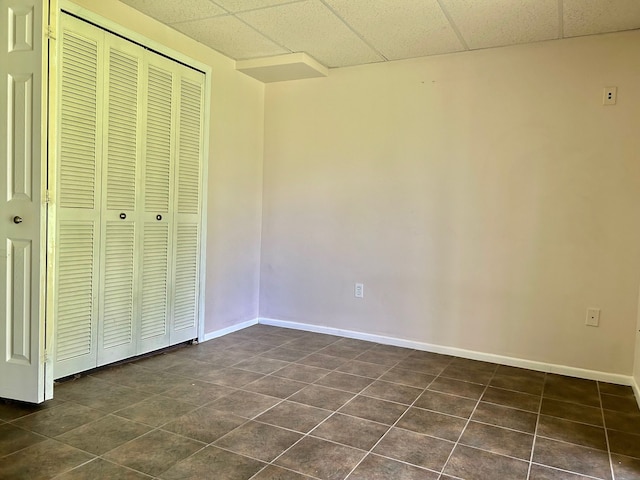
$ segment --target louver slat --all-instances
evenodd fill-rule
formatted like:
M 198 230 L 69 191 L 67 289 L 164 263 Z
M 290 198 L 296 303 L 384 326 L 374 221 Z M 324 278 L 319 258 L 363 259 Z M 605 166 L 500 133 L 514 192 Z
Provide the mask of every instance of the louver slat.
M 59 240 L 58 263 L 62 266 L 57 273 L 57 296 L 56 300 L 57 310 L 57 331 L 56 354 L 57 361 L 67 360 L 79 356 L 89 354 L 92 349 L 92 318 L 94 309 L 93 300 L 94 231 L 93 222 L 62 221 L 59 226 Z
M 198 251 L 199 235 L 198 224 L 183 224 L 179 223 L 177 228 L 176 251 L 175 290 L 174 317 L 174 330 L 196 327 L 198 308 L 198 268 L 199 260 Z
M 150 64 L 148 72 L 148 79 L 147 90 L 148 94 L 147 109 L 145 175 L 145 211 L 150 212 L 165 213 L 169 212 L 171 168 L 172 108 L 171 104 L 172 92 L 172 74 Z
M 133 295 L 134 269 L 134 250 L 135 228 L 133 224 L 128 223 L 106 222 L 105 234 L 104 287 L 102 292 L 103 298 L 103 307 L 102 316 L 103 328 L 102 347 L 106 349 L 131 343 L 133 339 Z
M 58 190 L 60 208 L 70 208 L 91 209 L 95 208 L 96 176 L 97 94 L 97 77 L 98 47 L 95 41 L 64 31 L 63 36 L 63 46 L 61 64 L 62 79 L 60 94 L 61 98 L 60 129 L 59 186 Z
M 183 214 L 198 214 L 200 201 L 200 181 L 201 151 L 202 85 L 183 78 L 181 82 L 180 105 L 180 128 L 178 146 L 178 213 Z
M 137 93 L 138 71 L 138 59 L 112 48 L 109 55 L 108 133 L 107 150 L 107 210 L 131 210 L 135 209 L 136 191 L 137 135 L 138 121 L 137 117 L 138 103 Z
M 167 276 L 169 256 L 168 248 L 169 234 L 168 224 L 156 224 L 147 222 L 144 226 L 144 241 L 143 264 L 142 293 L 141 334 L 142 339 L 165 335 L 167 331 Z

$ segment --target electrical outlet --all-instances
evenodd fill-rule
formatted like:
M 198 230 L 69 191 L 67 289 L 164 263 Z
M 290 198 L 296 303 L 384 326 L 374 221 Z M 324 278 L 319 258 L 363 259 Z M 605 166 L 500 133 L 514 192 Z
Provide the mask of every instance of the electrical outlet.
M 605 87 L 603 93 L 603 105 L 614 105 L 616 104 L 617 96 L 617 87 Z
M 587 310 L 587 315 L 585 324 L 588 326 L 598 327 L 599 325 L 600 309 L 594 308 L 590 308 L 588 309 Z
M 357 298 L 363 298 L 364 296 L 364 285 L 361 283 L 355 283 L 354 292 L 354 296 Z

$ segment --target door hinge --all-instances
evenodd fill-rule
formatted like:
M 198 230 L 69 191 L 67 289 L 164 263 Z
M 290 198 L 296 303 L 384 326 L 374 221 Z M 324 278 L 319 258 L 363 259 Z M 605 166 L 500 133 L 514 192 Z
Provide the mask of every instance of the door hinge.
M 45 202 L 46 204 L 50 204 L 51 203 L 51 199 L 49 190 L 46 190 L 45 193 Z
M 50 38 L 48 39 L 56 40 L 55 32 L 53 27 L 50 25 L 48 25 L 45 29 L 44 33 L 45 37 Z

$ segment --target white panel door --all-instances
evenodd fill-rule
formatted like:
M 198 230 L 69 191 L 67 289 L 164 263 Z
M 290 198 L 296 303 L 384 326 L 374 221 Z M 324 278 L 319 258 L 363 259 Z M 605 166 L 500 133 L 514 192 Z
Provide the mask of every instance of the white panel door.
M 60 19 L 59 37 L 61 46 L 59 68 L 59 116 L 56 171 L 56 216 L 54 262 L 54 317 L 56 321 L 54 374 L 55 379 L 95 367 L 97 359 L 99 238 L 101 234 L 100 230 L 102 125 L 101 108 L 103 74 L 101 41 L 102 33 L 84 22 L 63 14 Z
M 43 36 L 46 12 L 44 2 L 36 0 L 0 0 L 0 130 L 0 246 L 0 397 L 38 403 L 52 394 L 53 379 L 47 373 L 45 354 L 44 307 L 46 206 L 43 201 L 43 193 L 46 183 L 46 123 L 44 102 L 46 95 L 44 74 L 48 57 Z
M 139 251 L 137 232 L 139 228 L 137 190 L 139 183 L 140 130 L 142 109 L 141 101 L 142 50 L 139 46 L 108 33 L 104 33 L 105 63 L 103 148 L 102 173 L 103 194 L 101 219 L 102 227 L 100 302 L 98 341 L 98 366 L 136 355 L 139 307 L 136 277 L 139 267 Z
M 172 209 L 174 202 L 173 193 L 174 141 L 175 118 L 177 98 L 174 93 L 177 89 L 176 63 L 148 51 L 145 60 L 145 105 L 143 151 L 140 161 L 142 169 L 141 207 L 142 213 L 140 220 L 142 225 L 141 242 L 140 309 L 140 322 L 138 355 L 170 345 L 170 302 L 169 298 L 170 260 L 172 241 L 173 214 Z
M 182 67 L 180 71 L 178 118 L 176 148 L 176 207 L 174 217 L 174 279 L 171 339 L 172 344 L 192 339 L 197 337 L 199 313 L 199 279 L 201 224 L 201 182 L 203 137 L 204 74 Z

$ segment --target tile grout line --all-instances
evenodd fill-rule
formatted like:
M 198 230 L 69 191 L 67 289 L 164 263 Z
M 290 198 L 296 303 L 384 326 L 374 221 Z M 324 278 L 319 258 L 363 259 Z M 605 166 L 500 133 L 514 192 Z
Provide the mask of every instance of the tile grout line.
M 604 413 L 604 407 L 603 403 L 602 394 L 599 381 L 596 382 L 600 404 L 600 410 L 602 418 L 608 456 L 609 460 L 609 464 L 611 475 L 612 480 L 615 480 L 616 477 L 615 472 L 613 465 L 613 461 L 612 457 L 610 444 L 608 431 L 606 423 L 606 419 Z
M 312 432 L 338 413 L 338 410 L 334 410 L 336 411 L 333 411 L 331 415 L 330 415 L 306 433 L 297 441 L 288 448 L 284 450 L 281 454 L 276 457 L 270 462 L 269 461 L 269 465 L 275 465 L 274 461 L 275 462 L 298 444 L 308 437 L 314 438 L 318 438 L 317 437 L 311 436 L 311 432 Z M 343 407 L 351 402 L 355 398 L 362 393 L 365 389 L 369 387 L 370 384 L 361 389 L 358 393 L 353 393 L 353 396 L 348 402 L 339 407 L 339 409 L 343 408 Z M 397 365 L 401 360 L 400 360 L 388 368 L 385 372 L 375 379 L 374 381 L 378 379 L 383 375 L 387 373 Z M 351 474 L 353 470 L 357 467 L 368 454 L 368 451 L 363 457 L 351 471 L 347 475 L 347 477 Z M 289 398 L 293 396 L 298 392 L 296 392 L 286 398 Z M 332 442 L 330 443 L 335 443 L 339 445 L 344 445 L 336 442 Z M 334 389 L 339 391 L 343 391 L 344 390 Z M 313 383 L 315 384 L 308 384 L 311 385 L 316 385 L 318 384 Z M 329 441 L 331 440 L 324 439 L 322 440 Z M 324 387 L 327 388 L 332 388 L 330 387 Z M 348 393 L 352 393 L 353 392 L 346 392 Z M 318 385 L 320 386 L 322 387 L 322 385 Z M 353 448 L 355 447 L 351 447 L 349 448 Z M 370 350 L 369 348 L 367 351 Z M 391 428 L 390 426 L 389 429 Z
M 533 439 L 530 456 L 527 474 L 526 480 L 530 480 L 533 463 L 533 459 L 536 445 L 536 441 L 538 437 L 538 430 L 544 396 L 544 392 L 546 387 L 547 378 L 547 374 L 545 372 L 542 391 L 540 393 L 540 398 L 538 407 L 538 411 L 536 417 L 536 425 L 534 430 Z
M 490 379 L 487 382 L 472 411 L 469 416 L 454 445 L 450 453 L 441 470 L 440 478 L 444 474 L 445 470 L 451 459 L 457 447 L 460 443 L 462 437 L 467 428 L 483 397 L 487 391 L 489 387 L 491 382 L 495 376 L 500 365 L 496 364 Z
M 437 378 L 439 378 L 443 371 L 453 362 L 453 358 L 451 358 L 446 366 L 442 368 L 442 371 L 438 375 L 434 376 L 434 379 L 430 382 L 414 400 L 405 410 L 399 417 L 387 430 L 378 440 L 371 448 L 363 458 L 351 471 L 347 476 L 351 475 L 355 470 L 369 454 L 373 454 L 373 450 L 380 444 L 389 433 L 400 421 L 406 414 L 415 404 L 418 400 L 427 390 L 431 384 L 436 381 Z
M 264 422 L 257 421 L 256 418 L 268 411 L 287 401 L 292 397 L 296 395 L 299 391 L 308 386 L 312 385 L 316 385 L 318 384 L 313 383 L 309 383 L 300 389 L 294 392 L 287 397 L 283 398 L 278 402 L 272 406 L 258 413 L 241 425 L 235 428 L 231 431 L 220 437 L 213 442 L 212 441 L 209 445 L 213 446 L 217 448 L 221 448 L 232 452 L 233 453 L 237 453 L 230 450 L 220 447 L 212 445 L 217 441 L 232 433 L 233 431 L 242 426 L 247 424 L 249 421 L 253 421 L 267 425 L 274 426 Z M 256 459 L 267 464 L 264 467 L 251 477 L 252 478 L 270 465 L 279 466 L 274 464 L 274 462 L 299 443 L 306 437 L 309 436 L 310 432 L 306 432 L 295 442 L 286 449 L 281 452 L 280 454 L 273 458 L 270 462 L 266 462 L 262 460 Z M 330 418 L 334 416 L 337 411 L 332 411 L 331 415 L 327 416 L 324 420 L 314 427 L 312 430 L 316 428 L 325 422 Z M 279 377 L 272 375 L 274 373 L 282 369 L 279 369 L 269 374 L 265 374 L 263 378 L 267 376 L 271 376 L 274 378 L 284 378 L 288 380 L 297 381 L 292 379 L 288 379 L 285 377 Z M 369 384 L 360 390 L 360 392 L 356 393 L 350 392 L 346 392 L 353 395 L 354 397 L 367 388 L 368 388 Z M 305 358 L 325 348 L 331 344 L 325 346 L 307 355 Z M 301 364 L 297 364 L 296 361 L 291 361 L 287 367 L 293 365 L 297 365 L 308 366 Z M 259 394 L 261 394 L 257 392 L 253 392 L 248 390 L 243 390 L 241 386 L 238 390 L 242 390 L 244 392 Z M 335 368 L 330 371 L 318 380 L 325 377 L 336 370 Z M 284 430 L 292 431 L 296 433 L 301 433 L 294 430 L 288 429 Z M 285 427 L 275 426 L 278 428 L 283 428 Z M 340 391 L 344 390 L 334 389 Z M 317 367 L 310 367 L 313 368 L 319 368 Z M 347 358 L 346 361 L 350 361 Z M 363 378 L 369 378 L 368 376 Z M 313 408 L 319 408 L 318 406 Z M 248 384 L 253 383 L 252 381 Z M 324 387 L 327 388 L 332 388 L 330 387 Z M 369 350 L 368 348 L 365 352 Z M 281 368 L 286 368 L 285 366 Z M 299 383 L 304 383 L 303 381 Z M 264 393 L 260 395 L 265 395 Z M 269 394 L 265 396 L 270 396 Z M 298 403 L 297 401 L 293 403 Z M 253 458 L 252 456 L 248 458 Z M 391 366 L 387 371 L 391 368 Z M 344 357 L 339 357 L 342 358 Z M 343 372 L 338 372 L 341 373 Z M 276 398 L 278 397 L 273 397 Z M 305 404 L 300 404 L 303 405 Z M 325 410 L 327 409 L 322 409 Z M 336 442 L 331 442 L 334 443 Z

